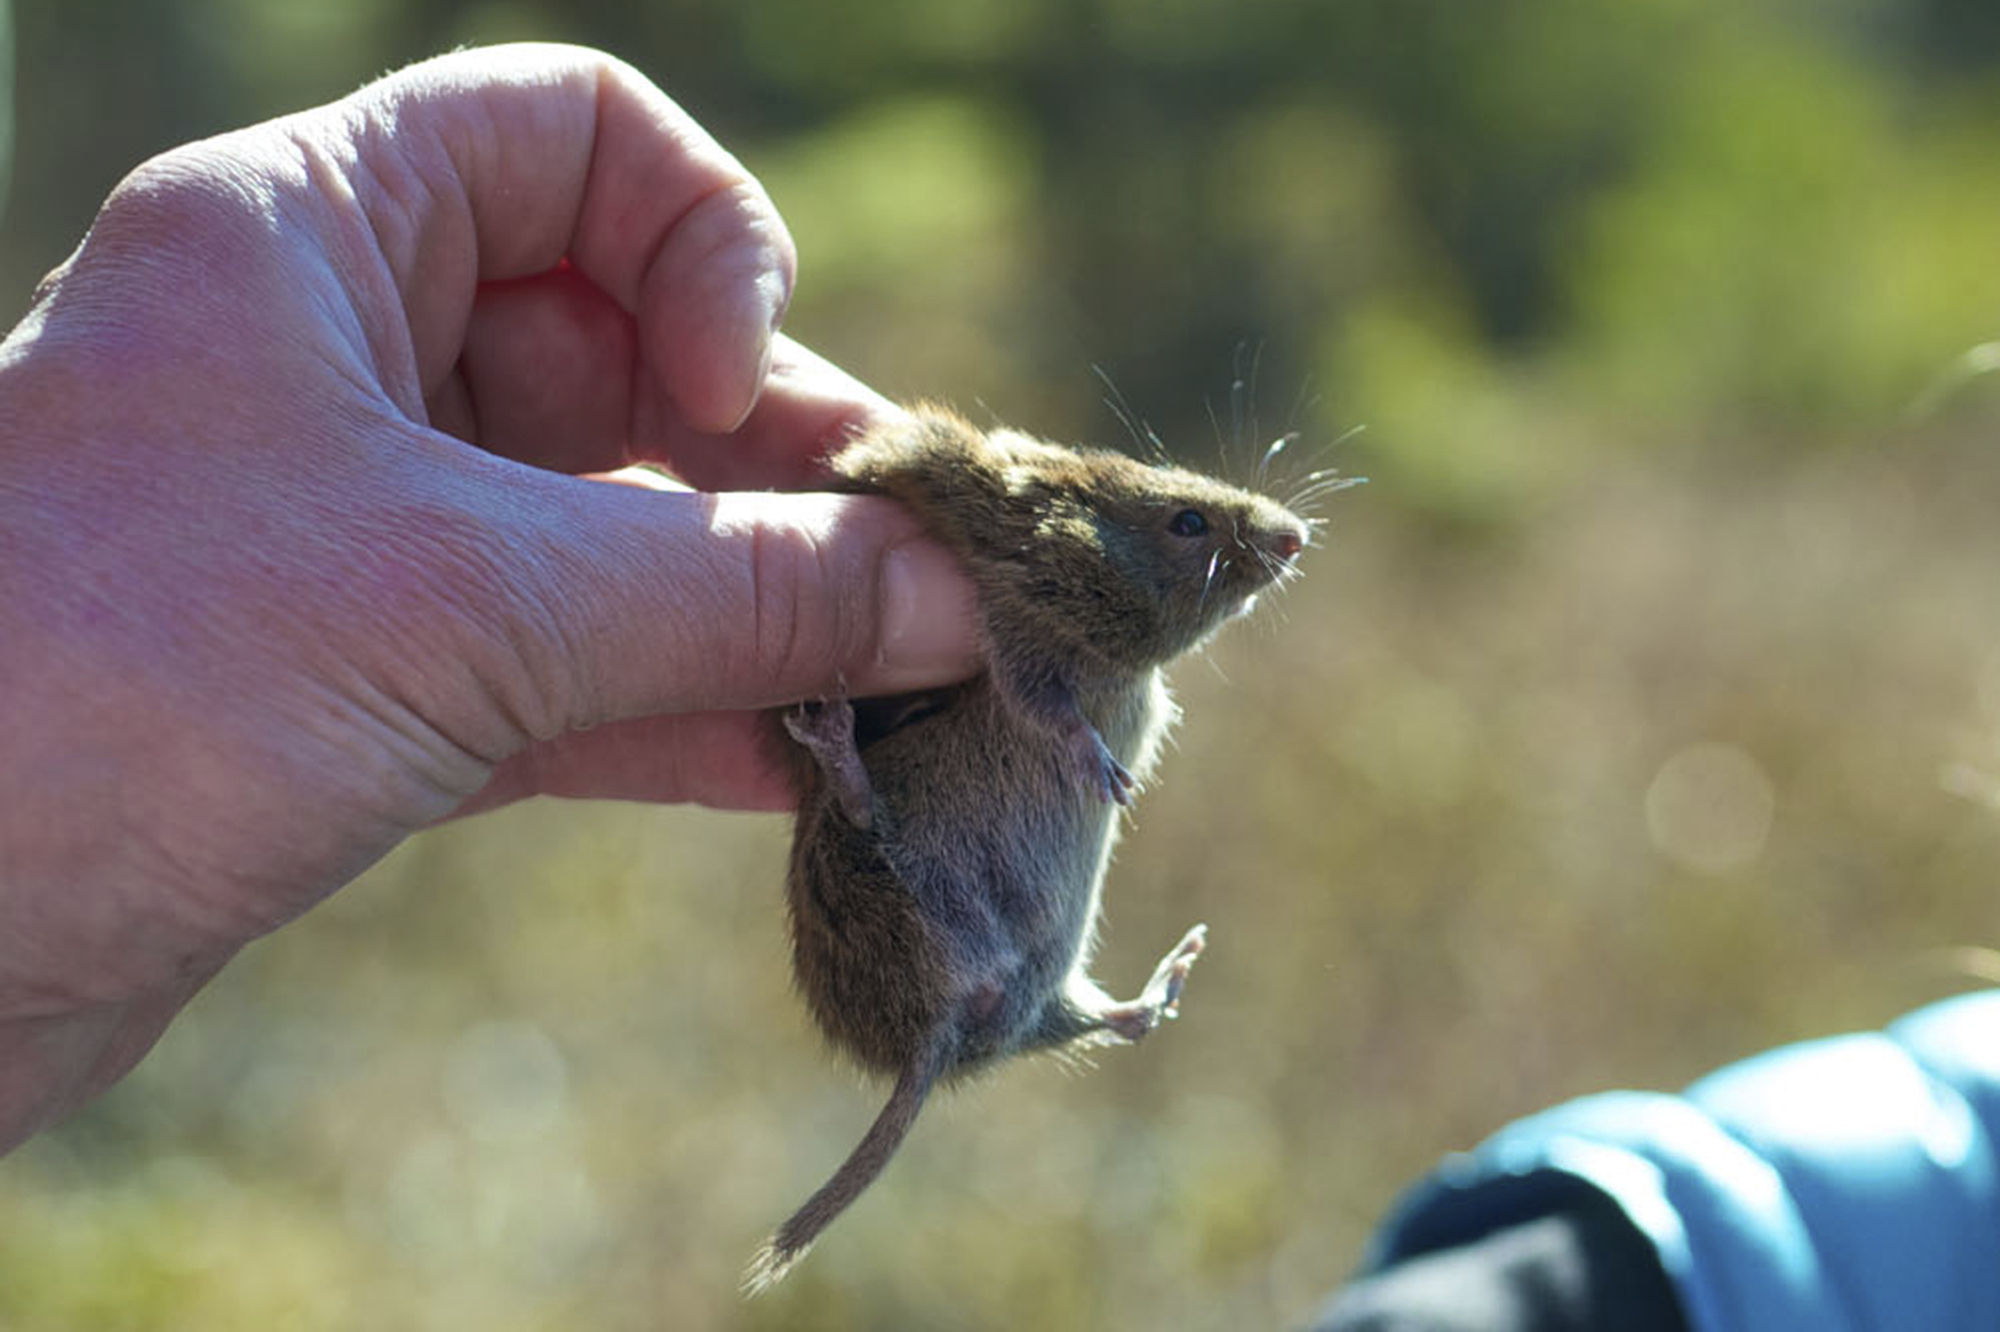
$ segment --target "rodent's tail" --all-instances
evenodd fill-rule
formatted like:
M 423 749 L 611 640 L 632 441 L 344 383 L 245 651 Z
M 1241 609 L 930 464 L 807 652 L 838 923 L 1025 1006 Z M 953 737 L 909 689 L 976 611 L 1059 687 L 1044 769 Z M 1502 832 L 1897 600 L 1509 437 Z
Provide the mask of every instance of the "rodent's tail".
M 741 1285 L 746 1296 L 756 1296 L 781 1280 L 806 1254 L 822 1231 L 870 1185 L 894 1155 L 917 1118 L 933 1085 L 941 1074 L 950 1045 L 951 1030 L 947 1027 L 898 1079 L 888 1101 L 860 1143 L 836 1172 L 778 1229 L 752 1259 Z

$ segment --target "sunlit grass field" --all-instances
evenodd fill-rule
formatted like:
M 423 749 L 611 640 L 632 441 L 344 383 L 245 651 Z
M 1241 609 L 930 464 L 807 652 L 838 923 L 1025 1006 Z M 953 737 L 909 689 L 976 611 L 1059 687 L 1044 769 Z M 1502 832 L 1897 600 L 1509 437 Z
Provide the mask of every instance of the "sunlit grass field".
M 1984 440 L 1942 426 L 1781 466 L 1694 446 L 1581 473 L 1494 526 L 1451 525 L 1378 484 L 1336 497 L 1303 580 L 1177 672 L 1188 719 L 1113 868 L 1098 977 L 1124 992 L 1194 919 L 1213 930 L 1176 1024 L 1078 1075 L 1050 1061 L 1017 1064 L 935 1104 L 889 1172 L 780 1289 L 746 1304 L 735 1287 L 748 1252 L 850 1149 L 883 1097 L 827 1056 L 787 986 L 781 913 L 783 818 L 541 803 L 428 833 L 298 925 L 254 947 L 209 990 L 128 1083 L 0 1170 L 0 1324 L 25 1332 L 79 1329 L 1280 1326 L 1297 1323 L 1357 1259 L 1374 1218 L 1413 1175 L 1522 1111 L 1613 1084 L 1666 1088 L 1774 1042 L 1880 1023 L 1925 1000 L 1977 984 L 1978 947 L 2000 941 L 2000 823 L 1981 801 L 2000 781 L 1999 463 Z

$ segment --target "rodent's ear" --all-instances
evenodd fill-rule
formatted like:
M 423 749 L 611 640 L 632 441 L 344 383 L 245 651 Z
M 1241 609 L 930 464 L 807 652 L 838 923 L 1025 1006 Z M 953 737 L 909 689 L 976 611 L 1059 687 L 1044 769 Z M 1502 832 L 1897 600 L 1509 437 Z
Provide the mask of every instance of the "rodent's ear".
M 1045 473 L 1030 463 L 1020 462 L 1003 467 L 1001 475 L 1005 494 L 1011 498 L 1037 500 L 1045 498 L 1052 493 Z
M 1047 443 L 1013 430 L 1000 428 L 985 436 L 983 453 L 997 472 L 1005 493 L 1010 497 L 1041 498 L 1055 494 L 1060 489 L 1056 479 L 1063 475 L 1070 460 L 1063 451 Z
M 1071 539 L 1088 539 L 1094 543 L 1099 519 L 1095 506 L 1071 484 L 1030 463 L 1025 463 L 1003 469 L 1004 498 L 1007 509 L 1032 521 L 1037 532 L 1049 537 L 1060 533 Z

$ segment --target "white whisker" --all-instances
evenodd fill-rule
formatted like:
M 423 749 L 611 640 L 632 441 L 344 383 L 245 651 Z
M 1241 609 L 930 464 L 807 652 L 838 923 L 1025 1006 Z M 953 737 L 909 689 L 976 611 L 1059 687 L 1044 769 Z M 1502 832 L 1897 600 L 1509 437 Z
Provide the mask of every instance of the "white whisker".
M 1300 432 L 1294 430 L 1277 437 L 1267 448 L 1261 458 L 1256 475 L 1257 483 L 1260 488 L 1264 487 L 1271 465 L 1284 450 L 1302 437 Z
M 1205 608 L 1206 599 L 1215 581 L 1222 557 L 1222 552 L 1218 549 L 1212 553 L 1209 561 L 1197 607 L 1197 612 Z
M 1092 371 L 1106 387 L 1110 396 L 1102 399 L 1131 437 L 1135 446 L 1156 464 L 1165 465 L 1171 462 L 1171 457 L 1156 432 L 1132 408 L 1120 389 L 1101 366 L 1092 365 Z

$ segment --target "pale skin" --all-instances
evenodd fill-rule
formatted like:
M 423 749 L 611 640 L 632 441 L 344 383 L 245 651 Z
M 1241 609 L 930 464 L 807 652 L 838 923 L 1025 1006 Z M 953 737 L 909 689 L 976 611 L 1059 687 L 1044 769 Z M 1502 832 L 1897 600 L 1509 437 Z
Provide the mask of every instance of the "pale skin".
M 826 449 L 896 408 L 775 331 L 794 282 L 794 246 L 764 190 L 685 113 L 628 66 L 575 47 L 513 47 L 466 52 L 407 70 L 338 103 L 177 150 L 136 169 L 0 351 L 0 1151 L 55 1122 L 130 1070 L 192 994 L 247 942 L 298 917 L 422 826 L 540 794 L 782 810 L 793 795 L 755 735 L 757 710 L 798 698 L 926 687 L 965 677 L 977 667 L 970 589 L 951 561 L 886 500 L 810 492 Z M 608 473 L 654 462 L 696 489 L 665 490 Z

